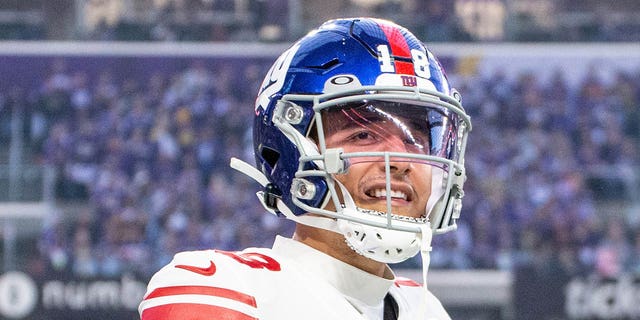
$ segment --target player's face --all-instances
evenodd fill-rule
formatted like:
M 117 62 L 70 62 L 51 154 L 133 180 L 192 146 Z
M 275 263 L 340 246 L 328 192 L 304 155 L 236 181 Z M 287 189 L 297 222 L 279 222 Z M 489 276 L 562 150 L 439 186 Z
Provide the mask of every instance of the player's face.
M 325 131 L 325 141 L 328 148 L 343 148 L 345 153 L 381 151 L 421 154 L 429 153 L 429 137 L 428 130 L 412 119 L 387 113 L 383 109 L 369 108 L 369 110 L 344 110 L 328 112 L 324 115 Z M 397 157 L 390 157 L 391 199 L 392 213 L 417 218 L 424 216 L 427 203 L 431 190 L 431 165 L 413 159 Z M 347 173 L 334 176 L 349 190 L 357 206 L 382 212 L 387 212 L 387 201 L 385 163 L 383 157 L 350 158 L 350 165 Z

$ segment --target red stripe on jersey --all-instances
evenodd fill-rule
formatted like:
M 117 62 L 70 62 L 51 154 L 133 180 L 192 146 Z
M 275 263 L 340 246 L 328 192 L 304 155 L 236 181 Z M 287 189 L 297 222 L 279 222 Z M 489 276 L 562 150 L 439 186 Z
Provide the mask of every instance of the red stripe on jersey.
M 202 304 L 180 303 L 172 304 L 162 305 L 143 310 L 141 316 L 141 320 L 210 320 L 214 319 L 219 320 L 258 320 L 258 318 L 253 317 L 238 311 L 222 307 Z
M 419 287 L 422 286 L 421 284 L 411 279 L 402 277 L 397 277 L 395 281 L 395 285 L 398 287 L 403 286 L 415 287 Z
M 410 49 L 407 42 L 405 38 L 398 28 L 391 26 L 378 24 L 385 34 L 389 42 L 390 47 L 391 51 L 391 55 L 393 56 L 411 59 Z M 396 73 L 401 74 L 405 74 L 414 75 L 415 73 L 414 68 L 412 63 L 399 61 L 395 60 L 395 65 Z
M 220 297 L 230 299 L 255 307 L 257 306 L 256 301 L 254 297 L 234 290 L 224 288 L 204 286 L 174 286 L 172 287 L 164 287 L 153 290 L 144 300 L 148 300 L 153 298 L 177 295 L 193 294 L 198 295 L 206 295 Z

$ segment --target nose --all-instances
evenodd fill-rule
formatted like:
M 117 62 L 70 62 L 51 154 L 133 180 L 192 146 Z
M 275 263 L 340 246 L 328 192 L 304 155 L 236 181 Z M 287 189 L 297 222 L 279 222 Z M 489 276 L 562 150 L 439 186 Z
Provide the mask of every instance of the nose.
M 390 158 L 390 160 L 389 165 L 391 174 L 394 175 L 402 176 L 406 175 L 413 170 L 413 164 L 407 159 Z
M 395 135 L 390 136 L 386 137 L 385 141 L 381 143 L 381 147 L 382 151 L 389 152 L 414 153 L 410 150 L 412 146 L 405 144 L 405 138 Z M 389 161 L 390 170 L 392 174 L 406 174 L 411 171 L 413 166 L 410 159 L 400 157 L 396 157 L 390 156 Z M 385 162 L 381 162 L 380 165 L 381 170 L 384 171 L 385 169 Z
M 391 180 L 398 181 L 403 181 L 413 174 L 412 173 L 414 170 L 414 164 L 406 159 L 401 159 L 397 157 L 389 157 L 389 170 L 388 174 Z M 378 171 L 381 175 L 387 175 L 386 166 L 386 161 L 382 161 L 380 162 L 376 162 L 375 165 Z

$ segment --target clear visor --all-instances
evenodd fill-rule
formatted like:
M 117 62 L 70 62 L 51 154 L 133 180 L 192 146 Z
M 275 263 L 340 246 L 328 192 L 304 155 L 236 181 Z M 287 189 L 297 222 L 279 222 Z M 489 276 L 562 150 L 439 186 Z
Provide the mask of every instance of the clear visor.
M 393 161 L 427 162 L 432 165 L 438 165 L 428 159 L 439 158 L 457 161 L 458 156 L 457 139 L 458 116 L 446 108 L 432 105 L 422 105 L 400 102 L 376 101 L 370 101 L 364 100 L 330 107 L 322 110 L 321 115 L 325 148 L 342 148 L 345 153 L 358 153 L 387 152 L 405 155 L 396 157 Z M 378 157 L 359 156 L 349 159 L 351 164 L 382 160 Z

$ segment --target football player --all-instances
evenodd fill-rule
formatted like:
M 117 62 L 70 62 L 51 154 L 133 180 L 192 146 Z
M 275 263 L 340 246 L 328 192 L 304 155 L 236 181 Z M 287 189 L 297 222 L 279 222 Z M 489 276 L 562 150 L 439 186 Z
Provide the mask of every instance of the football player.
M 214 250 L 178 253 L 171 263 L 154 275 L 139 309 L 142 319 L 256 319 L 271 320 L 300 319 L 450 319 L 440 302 L 425 288 L 432 234 L 454 230 L 460 212 L 465 178 L 464 151 L 471 123 L 460 102 L 460 96 L 449 84 L 441 65 L 425 45 L 406 29 L 389 21 L 370 18 L 333 19 L 303 37 L 278 58 L 264 79 L 255 104 L 254 147 L 257 167 L 232 158 L 231 166 L 255 179 L 263 187 L 256 193 L 267 211 L 297 222 L 293 238 L 277 237 L 272 248 L 251 248 L 238 252 Z M 422 256 L 424 285 L 397 277 L 387 264 L 401 262 L 418 254 Z

